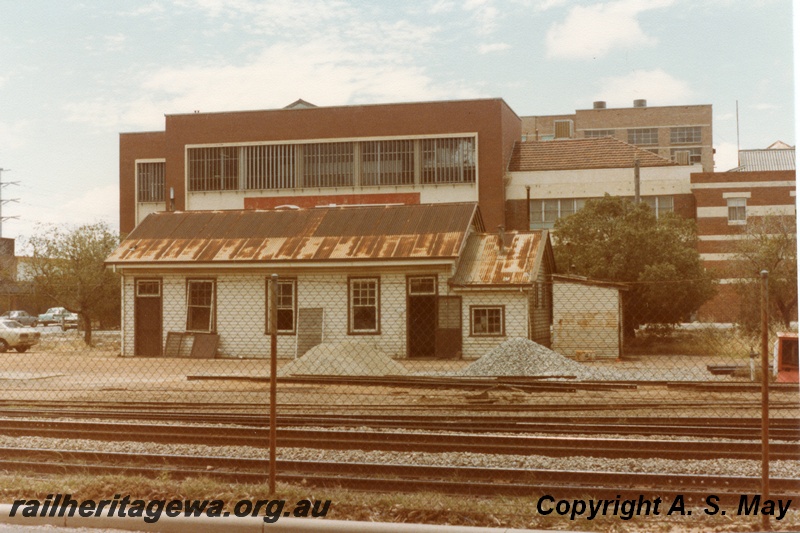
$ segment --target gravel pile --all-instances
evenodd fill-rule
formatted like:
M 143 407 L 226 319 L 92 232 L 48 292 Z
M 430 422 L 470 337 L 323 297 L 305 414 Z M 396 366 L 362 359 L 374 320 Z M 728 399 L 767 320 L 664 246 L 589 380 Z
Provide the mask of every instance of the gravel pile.
M 359 376 L 377 376 L 400 375 L 408 374 L 408 370 L 402 365 L 378 349 L 375 345 L 364 342 L 348 341 L 337 343 L 323 343 L 312 348 L 301 357 L 283 366 L 278 373 L 279 376 L 302 375 L 336 375 Z
M 580 380 L 598 380 L 607 379 L 620 380 L 631 379 L 628 375 L 615 370 L 593 368 L 574 361 L 552 350 L 525 338 L 512 338 L 499 345 L 477 360 L 455 373 L 460 376 L 573 376 Z

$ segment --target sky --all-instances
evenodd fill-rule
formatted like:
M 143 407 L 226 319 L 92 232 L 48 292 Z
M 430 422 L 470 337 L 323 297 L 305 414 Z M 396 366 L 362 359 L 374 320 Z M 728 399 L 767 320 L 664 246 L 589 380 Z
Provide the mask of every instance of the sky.
M 300 98 L 320 106 L 502 97 L 519 116 L 572 113 L 602 99 L 611 107 L 630 107 L 634 99 L 645 98 L 650 106 L 712 104 L 716 171 L 724 171 L 736 166 L 736 148 L 765 148 L 777 139 L 795 145 L 792 2 L 788 0 L 422 0 L 418 1 L 294 0 L 137 0 L 115 1 L 0 0 L 0 203 L 3 237 L 17 238 L 18 251 L 24 250 L 25 239 L 45 231 L 48 224 L 75 226 L 102 221 L 118 229 L 119 132 L 163 130 L 165 114 L 281 108 Z

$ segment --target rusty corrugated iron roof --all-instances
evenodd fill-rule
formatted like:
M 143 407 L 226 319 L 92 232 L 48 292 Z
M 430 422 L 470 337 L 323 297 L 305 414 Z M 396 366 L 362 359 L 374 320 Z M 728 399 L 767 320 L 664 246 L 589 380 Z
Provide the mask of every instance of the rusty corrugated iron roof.
M 458 257 L 468 231 L 474 220 L 480 228 L 480 216 L 474 203 L 453 204 L 340 207 L 287 210 L 249 210 L 166 212 L 154 213 L 145 218 L 105 261 L 110 264 L 269 262 L 333 261 L 342 260 L 396 260 Z
M 544 249 L 549 238 L 547 231 L 507 232 L 504 237 L 505 244 L 501 252 L 500 244 L 501 238 L 499 234 L 476 233 L 469 236 L 466 246 L 455 275 L 450 282 L 455 286 L 468 286 L 529 285 L 535 280 Z

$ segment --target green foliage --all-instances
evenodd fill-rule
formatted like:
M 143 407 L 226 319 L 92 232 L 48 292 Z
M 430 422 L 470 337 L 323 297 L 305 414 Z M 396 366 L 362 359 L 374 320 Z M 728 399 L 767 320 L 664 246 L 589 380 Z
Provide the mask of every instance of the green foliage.
M 710 274 L 703 268 L 696 246 L 697 236 L 694 222 L 672 213 L 661 214 L 658 219 L 649 207 L 642 203 L 637 205 L 626 199 L 607 195 L 601 199 L 589 200 L 582 210 L 571 216 L 557 221 L 554 230 L 554 250 L 558 272 L 585 276 L 591 279 L 630 283 L 630 290 L 623 293 L 625 331 L 629 337 L 640 324 L 674 324 L 685 320 L 715 293 L 715 284 Z
M 79 314 L 86 344 L 91 344 L 92 321 L 114 315 L 119 316 L 120 296 L 119 276 L 105 268 L 104 261 L 119 243 L 119 237 L 104 221 L 72 228 L 51 225 L 38 227 L 36 235 L 28 240 L 32 252 L 31 267 L 37 293 L 45 295 L 71 311 Z
M 791 321 L 797 319 L 798 289 L 797 248 L 797 236 L 796 217 L 772 215 L 763 217 L 748 219 L 742 239 L 736 241 L 736 257 L 731 270 L 731 277 L 738 279 L 736 287 L 741 299 L 739 323 L 747 330 L 757 330 L 760 326 L 760 293 L 761 287 L 760 272 L 764 270 L 768 272 L 769 321 L 779 320 L 785 328 L 789 328 Z

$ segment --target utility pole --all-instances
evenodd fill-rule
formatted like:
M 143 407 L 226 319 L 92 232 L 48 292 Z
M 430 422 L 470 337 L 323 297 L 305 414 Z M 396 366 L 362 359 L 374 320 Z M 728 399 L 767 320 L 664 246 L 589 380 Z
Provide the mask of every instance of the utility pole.
M 17 202 L 20 200 L 15 198 L 11 199 L 2 199 L 2 193 L 3 189 L 8 185 L 17 185 L 20 183 L 16 181 L 8 182 L 2 182 L 2 171 L 11 171 L 8 169 L 0 168 L 0 238 L 3 238 L 2 231 L 2 224 L 4 220 L 13 219 L 19 219 L 19 216 L 2 216 L 2 206 L 8 203 L 13 202 Z

